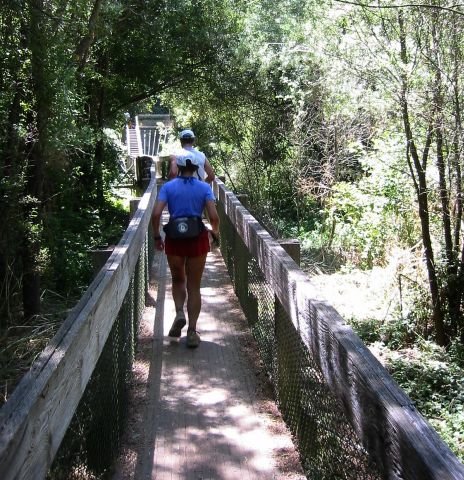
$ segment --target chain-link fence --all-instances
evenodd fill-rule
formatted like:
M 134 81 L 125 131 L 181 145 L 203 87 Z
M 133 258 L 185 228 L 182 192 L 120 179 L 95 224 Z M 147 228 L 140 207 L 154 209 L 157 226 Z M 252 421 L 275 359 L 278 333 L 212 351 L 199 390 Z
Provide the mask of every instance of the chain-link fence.
M 153 248 L 149 248 L 149 242 L 147 238 L 142 249 L 125 298 L 101 354 L 48 474 L 48 480 L 92 480 L 108 478 L 115 460 L 118 454 L 126 416 L 128 412 L 128 391 L 137 338 L 138 325 L 142 317 L 148 285 L 149 265 L 151 261 Z
M 296 441 L 307 478 L 312 480 L 337 479 L 376 479 L 380 477 L 353 429 L 346 418 L 342 407 L 325 382 L 322 374 L 286 313 L 268 284 L 256 260 L 253 258 L 223 209 L 223 205 L 219 204 L 218 209 L 221 222 L 221 250 L 236 292 L 255 338 L 264 364 L 272 383 L 280 410 Z

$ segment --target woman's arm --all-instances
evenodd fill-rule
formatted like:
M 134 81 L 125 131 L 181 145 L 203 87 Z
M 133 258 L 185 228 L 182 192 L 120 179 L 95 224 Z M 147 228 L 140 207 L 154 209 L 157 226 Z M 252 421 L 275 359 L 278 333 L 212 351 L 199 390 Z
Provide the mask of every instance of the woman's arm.
M 161 237 L 160 232 L 160 224 L 162 212 L 167 202 L 158 200 L 155 204 L 151 219 L 153 230 L 154 239 L 155 245 L 156 250 L 164 250 L 164 243 Z

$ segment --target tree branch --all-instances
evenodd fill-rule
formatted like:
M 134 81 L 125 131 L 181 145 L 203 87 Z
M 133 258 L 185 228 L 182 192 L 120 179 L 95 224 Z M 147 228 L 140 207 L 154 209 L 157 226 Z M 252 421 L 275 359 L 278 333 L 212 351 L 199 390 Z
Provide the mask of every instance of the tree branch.
M 191 73 L 193 71 L 198 69 L 207 64 L 206 60 L 202 60 L 195 64 L 184 65 L 183 70 L 174 77 L 165 80 L 156 85 L 152 89 L 135 94 L 131 97 L 110 111 L 110 116 L 122 109 L 141 101 L 146 100 L 160 93 L 168 88 L 178 85 L 185 80 L 187 73 Z
M 410 3 L 412 4 L 390 5 L 371 5 L 364 3 L 346 0 L 334 0 L 335 2 L 352 5 L 365 8 L 378 9 L 387 9 L 410 8 L 415 8 L 413 7 L 422 8 L 428 8 L 442 10 L 464 16 L 464 11 L 456 10 L 456 8 L 463 7 L 464 4 L 457 4 L 449 6 L 444 6 L 425 4 L 418 4 Z
M 79 65 L 79 69 L 82 69 L 85 65 L 91 46 L 94 42 L 97 23 L 104 0 L 95 0 L 91 14 L 88 23 L 88 32 L 81 40 L 79 44 L 76 48 L 75 52 Z

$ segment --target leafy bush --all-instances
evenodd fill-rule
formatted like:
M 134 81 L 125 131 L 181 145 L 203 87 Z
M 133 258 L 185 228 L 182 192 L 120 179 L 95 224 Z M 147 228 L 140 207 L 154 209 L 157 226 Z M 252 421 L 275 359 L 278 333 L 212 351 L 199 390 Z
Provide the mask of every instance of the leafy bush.
M 128 212 L 121 205 L 108 203 L 99 211 L 92 209 L 83 209 L 79 212 L 63 211 L 50 219 L 49 226 L 52 232 L 58 232 L 48 239 L 48 256 L 50 260 L 47 273 L 47 282 L 54 291 L 63 294 L 77 293 L 87 287 L 93 276 L 91 255 L 89 251 L 99 245 L 117 244 L 126 227 L 128 219 Z
M 397 320 L 381 322 L 375 319 L 365 319 L 361 320 L 352 318 L 348 321 L 355 331 L 364 342 L 369 345 L 374 344 L 383 351 L 382 357 L 385 361 L 385 366 L 393 377 L 415 403 L 419 411 L 426 417 L 442 438 L 460 459 L 464 460 L 464 347 L 456 341 L 447 351 L 430 341 L 425 340 L 416 335 L 413 325 L 406 320 Z
M 364 343 L 368 345 L 380 341 L 381 337 L 381 331 L 380 327 L 381 325 L 377 319 L 364 319 L 360 320 L 353 318 L 348 322 Z
M 415 349 L 415 355 L 406 355 L 401 352 L 389 354 L 387 365 L 389 371 L 415 403 L 419 411 L 428 419 L 443 439 L 460 459 L 464 460 L 464 370 L 454 356 L 430 342 L 422 342 L 419 350 Z

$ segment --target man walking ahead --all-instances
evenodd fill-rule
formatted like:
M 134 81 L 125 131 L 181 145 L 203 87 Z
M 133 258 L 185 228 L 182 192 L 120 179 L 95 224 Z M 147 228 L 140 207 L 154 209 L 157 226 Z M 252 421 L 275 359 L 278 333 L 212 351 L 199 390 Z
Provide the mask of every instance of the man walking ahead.
M 169 179 L 176 178 L 178 174 L 177 157 L 181 156 L 185 156 L 188 154 L 193 154 L 198 166 L 198 175 L 199 179 L 211 184 L 215 177 L 215 174 L 211 166 L 204 153 L 195 148 L 194 149 L 195 138 L 194 131 L 187 129 L 180 132 L 179 137 L 182 149 L 179 155 L 170 155 L 170 164 Z

